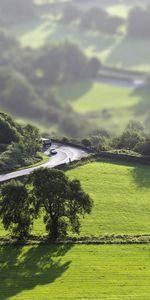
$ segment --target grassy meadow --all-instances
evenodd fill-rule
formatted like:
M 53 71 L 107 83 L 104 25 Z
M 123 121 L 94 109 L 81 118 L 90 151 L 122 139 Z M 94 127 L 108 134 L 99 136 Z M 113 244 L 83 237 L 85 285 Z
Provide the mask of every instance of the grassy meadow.
M 149 95 L 143 95 L 139 93 L 135 93 L 131 88 L 118 86 L 119 87 L 108 84 L 104 84 L 99 82 L 81 82 L 79 83 L 61 86 L 56 90 L 59 99 L 63 102 L 68 102 L 72 106 L 74 110 L 86 116 L 88 120 L 95 124 L 95 128 L 104 128 L 109 131 L 116 134 L 122 131 L 130 120 L 140 118 L 141 121 L 145 122 L 148 129 L 150 128 L 149 109 Z
M 149 284 L 150 276 L 150 245 L 106 245 L 102 246 L 94 245 L 64 245 L 56 246 L 48 245 L 22 246 L 10 246 L 0 246 L 0 266 L 1 270 L 0 277 L 0 299 L 4 300 L 8 299 L 15 300 L 19 299 L 24 300 L 38 300 L 54 300 L 58 299 L 65 300 L 90 299 L 125 300 L 130 299 L 135 300 L 140 299 L 145 300 L 149 300 L 150 288 Z
M 17 245 L 0 245 L 0 299 L 4 300 L 8 299 L 15 300 L 19 299 L 24 300 L 28 299 L 53 300 L 99 299 L 108 300 L 138 300 L 136 299 L 148 300 L 150 292 L 149 282 L 150 266 L 150 245 L 75 245 L 71 244 L 65 245 L 34 244 L 25 246 Z M 149 201 L 150 193 L 150 184 L 149 179 L 150 167 L 146 166 L 103 162 L 92 162 L 69 171 L 66 173 L 71 179 L 76 178 L 80 179 L 84 190 L 90 194 L 94 201 L 94 208 L 91 216 L 86 217 L 82 222 L 82 226 L 81 235 L 99 235 L 116 233 L 117 234 L 144 234 L 149 233 L 149 223 L 150 205 Z M 35 226 L 35 233 L 42 234 L 45 232 L 39 219 Z M 1 226 L 0 231 L 0 235 L 6 234 Z
M 80 180 L 83 188 L 92 198 L 94 202 L 94 207 L 91 215 L 85 217 L 81 222 L 82 224 L 80 236 L 100 236 L 108 234 L 127 234 L 131 235 L 142 234 L 147 234 L 150 232 L 149 228 L 150 204 L 149 197 L 150 199 L 150 183 L 149 179 L 150 171 L 150 166 L 134 165 L 126 165 L 119 163 L 97 162 L 93 162 L 67 172 L 67 174 L 71 179 L 76 178 Z M 44 234 L 45 230 L 41 220 L 40 219 L 35 222 L 34 233 L 39 234 Z M 0 236 L 7 235 L 1 225 L 0 230 Z
M 59 97 L 63 100 L 67 100 L 68 99 L 75 111 L 82 113 L 87 113 L 96 111 L 100 111 L 106 109 L 110 109 L 125 108 L 130 107 L 137 104 L 139 100 L 138 96 L 132 97 L 131 96 L 131 89 L 129 88 L 125 88 L 113 86 L 105 84 L 85 82 L 85 83 L 74 84 L 62 87 L 60 87 L 58 93 Z

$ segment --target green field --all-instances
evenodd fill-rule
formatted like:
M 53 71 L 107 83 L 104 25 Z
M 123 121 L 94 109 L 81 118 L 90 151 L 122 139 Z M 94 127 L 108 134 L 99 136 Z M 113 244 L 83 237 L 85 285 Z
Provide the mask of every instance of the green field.
M 61 246 L 37 245 L 35 246 L 1 246 L 0 251 L 0 299 L 4 300 L 8 299 L 15 300 L 19 299 L 24 300 L 51 300 L 72 300 L 82 299 L 92 300 L 90 299 L 107 300 L 149 300 L 150 290 L 150 245 L 127 245 L 121 246 L 113 245 L 97 246 L 91 245 Z
M 94 200 L 94 208 L 92 214 L 84 219 L 81 234 L 84 235 L 91 235 L 114 234 L 112 233 L 121 234 L 142 234 L 150 232 L 149 220 L 150 208 L 150 204 L 149 200 L 150 196 L 150 183 L 149 179 L 150 171 L 150 167 L 138 165 L 123 165 L 118 163 L 94 162 L 77 168 L 68 172 L 69 177 L 73 178 L 77 178 L 80 180 L 85 191 L 89 193 Z
M 70 300 L 85 299 L 89 300 L 93 299 L 104 300 L 149 300 L 150 290 L 150 245 L 74 245 L 76 244 L 60 245 L 36 244 L 27 246 L 15 245 L 0 245 L 0 299 L 4 300 L 8 299 L 15 300 L 19 299 L 24 300 L 36 299 L 45 300 Z M 108 234 L 128 234 L 132 236 L 136 234 L 149 234 L 150 230 L 149 222 L 150 208 L 150 182 L 149 178 L 150 172 L 150 167 L 136 164 L 130 164 L 102 162 L 92 162 L 68 171 L 67 174 L 71 179 L 75 178 L 80 179 L 83 189 L 90 194 L 94 201 L 94 207 L 91 215 L 82 220 L 81 236 L 98 236 Z M 34 227 L 34 233 L 39 234 L 44 234 L 44 229 L 39 219 Z M 1 236 L 7 233 L 1 227 L 0 232 Z
M 150 111 L 144 108 L 145 102 L 145 99 L 141 98 L 138 94 L 134 94 L 131 88 L 122 87 L 118 87 L 111 85 L 99 83 L 85 82 L 79 82 L 81 83 L 67 85 L 57 88 L 57 94 L 61 101 L 70 103 L 74 109 L 76 111 L 85 115 L 90 122 L 94 123 L 96 128 L 104 128 L 109 131 L 116 133 L 117 132 L 121 132 L 126 126 L 129 121 L 137 118 L 137 109 L 141 102 L 143 104 L 143 109 L 139 110 L 138 117 L 143 123 L 147 117 L 147 113 L 148 115 Z M 149 128 L 149 123 L 147 123 L 147 127 Z M 144 109 L 144 114 L 142 113 Z
M 92 214 L 90 216 L 86 216 L 82 221 L 82 226 L 80 236 L 100 236 L 108 234 L 128 234 L 132 235 L 139 234 L 148 234 L 150 231 L 150 189 L 150 182 L 149 178 L 150 174 L 150 166 L 132 165 L 124 165 L 117 163 L 97 162 L 93 162 L 67 172 L 67 175 L 71 178 L 76 178 L 80 180 L 85 191 L 90 194 L 94 201 L 94 206 Z M 38 220 L 35 225 L 34 232 L 37 234 L 41 234 L 45 233 L 44 228 L 41 223 L 41 220 Z M 0 236 L 6 234 L 1 225 L 0 230 Z
M 81 113 L 85 113 L 106 109 L 123 108 L 130 107 L 136 105 L 139 101 L 139 100 L 138 96 L 132 97 L 131 96 L 131 89 L 127 88 L 118 87 L 105 84 L 95 83 L 91 84 L 89 84 L 89 90 L 72 101 L 72 105 L 75 110 Z M 82 83 L 79 83 L 81 84 L 66 87 L 66 92 L 62 87 L 60 94 L 61 95 L 63 99 L 63 92 L 65 93 L 64 94 L 68 95 L 68 98 L 75 97 L 75 91 L 76 89 L 78 93 L 82 92 Z M 83 85 L 85 86 L 85 82 Z

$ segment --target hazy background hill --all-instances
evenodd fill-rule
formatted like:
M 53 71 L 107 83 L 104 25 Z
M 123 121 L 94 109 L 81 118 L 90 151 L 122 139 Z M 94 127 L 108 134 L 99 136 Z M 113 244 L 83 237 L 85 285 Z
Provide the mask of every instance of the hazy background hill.
M 113 84 L 96 80 L 104 66 L 118 69 L 145 73 L 145 77 L 149 77 L 150 63 L 150 0 L 118 1 L 108 0 L 103 1 L 79 0 L 58 1 L 30 0 L 26 1 L 20 0 L 0 0 L 0 106 L 1 110 L 9 112 L 22 122 L 29 120 L 37 124 L 42 131 L 77 137 L 87 135 L 96 130 L 105 129 L 113 133 L 117 133 L 122 130 L 131 119 L 140 121 L 150 130 L 149 95 L 149 79 L 144 88 L 135 90 L 129 86 L 122 87 L 118 84 Z

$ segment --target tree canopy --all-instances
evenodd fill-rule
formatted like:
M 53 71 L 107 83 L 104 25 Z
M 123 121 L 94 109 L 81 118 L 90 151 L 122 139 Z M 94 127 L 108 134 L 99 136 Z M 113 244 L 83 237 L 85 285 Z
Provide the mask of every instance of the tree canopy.
M 43 168 L 40 168 L 31 173 L 26 179 L 24 183 L 13 181 L 7 183 L 2 186 L 1 191 L 0 212 L 0 216 L 5 229 L 10 231 L 11 235 L 20 238 L 26 238 L 31 232 L 34 220 L 42 214 L 48 236 L 52 240 L 57 240 L 55 239 L 66 237 L 67 233 L 72 230 L 73 232 L 78 234 L 81 226 L 80 221 L 82 216 L 91 212 L 93 204 L 92 199 L 83 190 L 79 181 L 77 180 L 69 180 L 65 173 L 59 170 Z
M 91 212 L 93 203 L 89 196 L 82 190 L 79 180 L 69 180 L 65 174 L 61 170 L 49 169 L 42 168 L 34 171 L 28 178 L 29 183 L 32 183 L 33 188 L 32 192 L 36 201 L 35 207 L 37 212 L 39 213 L 44 210 L 44 222 L 46 225 L 46 229 L 50 238 L 55 240 L 59 237 L 62 237 L 67 235 L 69 225 L 74 233 L 79 233 L 80 225 L 80 215 L 88 214 Z
M 144 8 L 139 6 L 139 7 L 137 6 L 130 10 L 130 12 L 127 21 L 127 32 L 129 37 L 138 38 L 150 38 L 150 30 L 149 32 L 150 24 L 150 7 Z
M 32 205 L 30 199 L 29 194 L 24 184 L 20 182 L 15 181 L 11 181 L 3 185 L 1 189 L 0 213 L 0 217 L 2 220 L 3 225 L 6 230 L 10 230 L 11 235 L 17 238 L 26 238 L 28 235 L 32 227 L 33 221 L 32 213 L 33 213 Z

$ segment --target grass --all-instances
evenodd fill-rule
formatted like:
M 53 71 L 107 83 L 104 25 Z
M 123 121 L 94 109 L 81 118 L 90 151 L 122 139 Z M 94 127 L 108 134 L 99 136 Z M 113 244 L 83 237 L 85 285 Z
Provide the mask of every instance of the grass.
M 1 246 L 0 252 L 1 256 L 0 265 L 1 269 L 0 278 L 0 300 L 10 299 L 13 300 L 19 299 L 24 300 L 28 299 L 53 300 L 59 299 L 64 300 L 90 299 L 117 300 L 125 300 L 130 299 L 135 300 L 140 299 L 145 300 L 149 300 L 150 288 L 149 282 L 150 278 L 150 245 L 132 245 L 118 246 L 114 245 L 96 246 L 79 245 L 73 246 L 69 245 L 63 246 L 41 245 L 20 247 L 22 246 Z
M 149 166 L 133 165 L 124 165 L 112 163 L 95 162 L 75 169 L 68 172 L 69 177 L 73 178 L 77 178 L 80 180 L 85 191 L 89 193 L 94 200 L 94 208 L 91 216 L 86 217 L 82 224 L 83 225 L 81 233 L 83 235 L 95 235 L 110 234 L 114 233 L 119 234 L 142 234 L 150 232 L 149 221 L 150 201 L 149 203 L 150 191 L 150 184 L 149 180 L 150 168 Z
M 40 161 L 31 165 L 22 167 L 23 168 L 19 168 L 17 169 L 18 171 L 31 168 L 42 165 L 48 162 L 49 160 L 49 156 L 48 156 L 44 154 L 39 152 L 38 155 L 41 159 Z
M 118 4 L 114 5 L 110 5 L 107 7 L 107 11 L 112 15 L 118 16 L 124 18 L 126 18 L 128 16 L 129 10 L 132 6 L 132 4 L 128 6 L 129 5 L 121 4 L 116 5 Z
M 89 91 L 82 96 L 76 99 L 76 101 L 72 102 L 73 108 L 77 111 L 83 113 L 95 111 L 99 110 L 108 109 L 121 108 L 130 107 L 138 103 L 139 100 L 138 97 L 132 97 L 131 99 L 131 91 L 129 88 L 125 88 L 108 85 L 106 84 L 94 83 Z
M 31 46 L 32 44 L 32 48 L 39 48 L 43 46 L 46 42 L 49 36 L 54 32 L 55 28 L 55 27 L 50 20 L 44 19 L 46 20 L 41 20 L 38 24 L 37 22 L 37 26 L 33 28 L 29 31 L 26 31 L 22 33 L 20 33 L 20 41 L 23 47 Z
M 116 133 L 122 131 L 130 120 L 137 118 L 135 113 L 137 105 L 141 102 L 139 94 L 133 95 L 132 90 L 128 88 L 117 87 L 112 85 L 96 83 L 88 82 L 81 82 L 76 84 L 68 85 L 57 88 L 57 93 L 60 99 L 64 102 L 68 101 L 77 112 L 82 113 L 93 123 L 94 123 L 96 128 L 104 128 L 109 131 Z M 144 116 L 139 112 L 138 118 L 140 116 L 143 121 L 146 116 L 146 113 Z M 142 98 L 143 106 L 145 101 Z
M 150 233 L 149 219 L 150 205 L 150 183 L 149 179 L 150 171 L 150 166 L 134 165 L 124 165 L 116 163 L 98 162 L 93 162 L 67 172 L 67 174 L 71 179 L 76 178 L 80 180 L 85 191 L 90 194 L 90 195 L 94 201 L 94 207 L 91 215 L 85 217 L 82 221 L 81 236 L 100 236 L 108 234 L 127 234 L 131 235 L 140 234 L 146 234 Z M 34 233 L 39 234 L 45 233 L 44 226 L 40 219 L 35 222 Z M 0 229 L 0 236 L 8 234 L 4 230 L 1 224 Z

